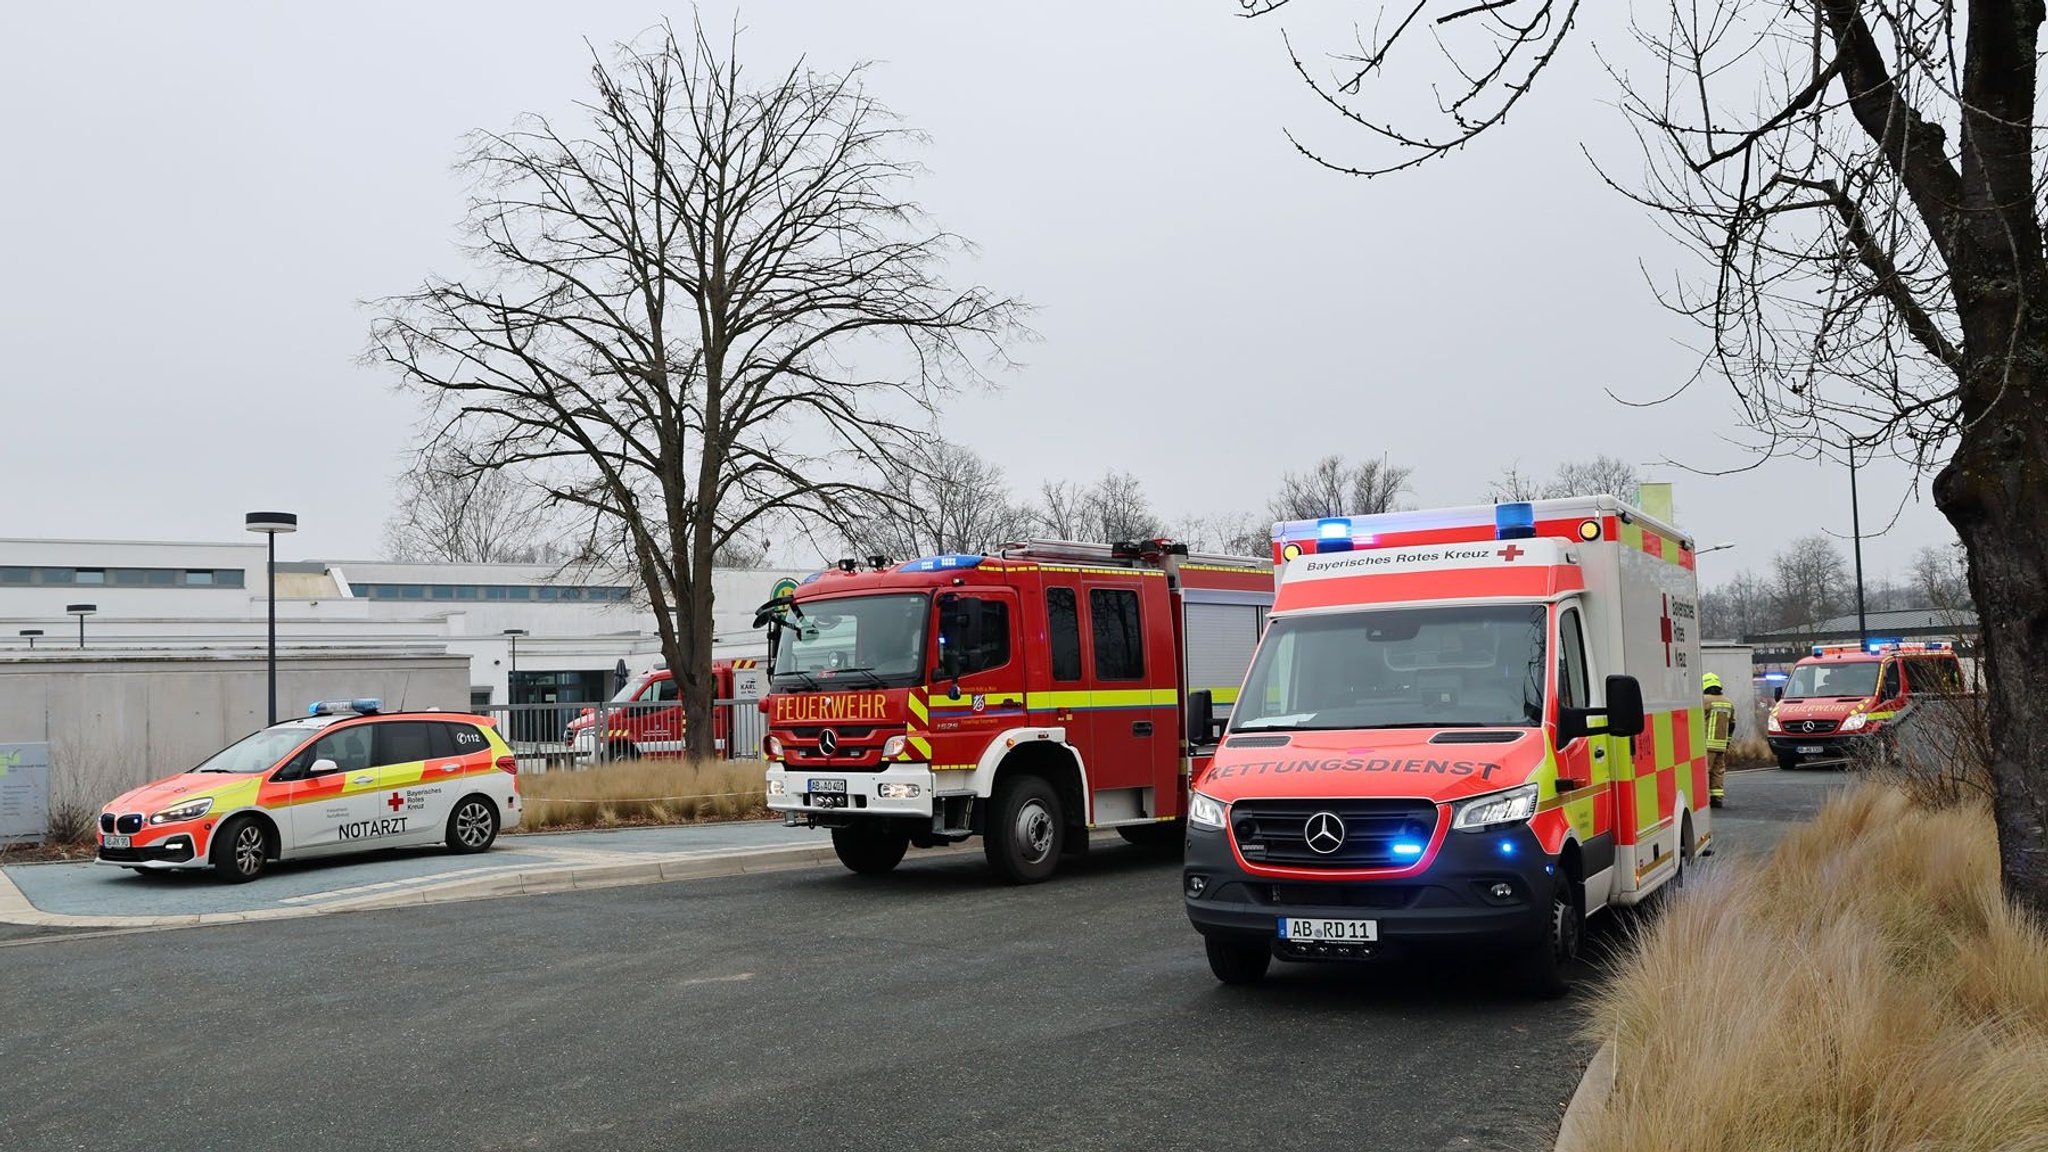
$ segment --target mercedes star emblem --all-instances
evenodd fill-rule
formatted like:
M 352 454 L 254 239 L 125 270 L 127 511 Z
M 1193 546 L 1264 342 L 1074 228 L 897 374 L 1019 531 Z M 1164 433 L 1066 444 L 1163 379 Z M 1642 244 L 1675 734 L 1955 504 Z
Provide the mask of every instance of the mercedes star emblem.
M 1316 853 L 1326 855 L 1336 852 L 1344 843 L 1346 832 L 1345 826 L 1341 819 L 1332 812 L 1324 811 L 1311 815 L 1305 826 L 1304 833 L 1308 847 Z
M 820 734 L 818 740 L 818 747 L 821 754 L 827 757 L 833 756 L 837 749 L 837 738 L 835 732 L 830 729 L 824 729 Z

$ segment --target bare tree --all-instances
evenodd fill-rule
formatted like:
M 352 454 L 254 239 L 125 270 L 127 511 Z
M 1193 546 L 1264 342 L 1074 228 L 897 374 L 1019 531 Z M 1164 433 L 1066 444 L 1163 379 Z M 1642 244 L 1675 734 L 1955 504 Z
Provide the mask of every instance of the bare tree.
M 1276 520 L 1310 519 L 1346 515 L 1373 515 L 1393 510 L 1400 495 L 1406 491 L 1412 469 L 1393 465 L 1384 457 L 1362 460 L 1355 465 L 1347 464 L 1340 454 L 1323 457 L 1304 473 L 1285 473 L 1280 491 L 1269 506 Z
M 1949 613 L 1968 606 L 1967 573 L 1959 544 L 1943 547 L 1924 546 L 1915 553 L 1909 568 L 1909 586 L 1918 600 L 1918 605 Z
M 1497 503 L 1514 503 L 1527 502 L 1542 498 L 1542 487 L 1533 476 L 1521 470 L 1519 463 L 1513 463 L 1503 468 L 1497 478 L 1489 483 L 1487 497 Z
M 1634 465 L 1603 454 L 1588 460 L 1568 461 L 1559 467 L 1556 477 L 1545 489 L 1545 496 L 1551 498 L 1606 494 L 1634 503 L 1639 477 Z
M 1708 275 L 1664 290 L 1663 299 L 1707 332 L 1703 374 L 1729 382 L 1763 453 L 1893 453 L 1933 473 L 1933 499 L 1960 535 L 1982 628 L 2002 883 L 2015 902 L 2048 920 L 2048 680 L 2030 673 L 2048 660 L 2048 327 L 2048 248 L 2044 248 L 2043 141 L 2037 119 L 2041 24 L 2048 14 L 2039 0 L 1672 0 L 1635 3 L 1634 40 L 1649 56 L 1646 69 L 1601 59 L 1649 160 L 1643 180 L 1618 189 L 1659 214 L 1669 232 L 1693 249 Z M 1297 69 L 1367 147 L 1358 161 L 1318 160 L 1346 172 L 1388 172 L 1444 156 L 1497 126 L 1532 91 L 1571 34 L 1582 0 L 1333 0 L 1382 17 L 1371 41 L 1338 53 L 1331 80 L 1289 48 Z M 1426 124 L 1394 124 L 1368 113 L 1385 86 L 1429 82 L 1441 70 Z M 1239 0 L 1254 17 L 1290 8 L 1289 0 Z
M 1193 550 L 1257 558 L 1264 558 L 1271 554 L 1271 520 L 1253 513 L 1220 513 L 1191 517 L 1171 527 L 1167 533 Z
M 1709 638 L 1743 640 L 1780 627 L 1784 622 L 1777 611 L 1775 594 L 1770 582 L 1752 572 L 1744 570 L 1720 586 L 1702 593 L 1701 606 L 1704 634 Z
M 1108 543 L 1144 540 L 1161 535 L 1161 524 L 1153 512 L 1139 480 L 1133 473 L 1110 470 L 1095 484 L 1089 495 L 1090 513 L 1088 521 L 1096 530 L 1095 538 Z
M 999 469 L 966 447 L 933 436 L 911 440 L 883 469 L 885 496 L 872 499 L 850 535 L 863 554 L 902 559 L 942 553 L 981 553 L 1026 535 L 1031 515 L 1015 503 Z
M 1038 501 L 1032 510 L 1037 529 L 1056 539 L 1079 541 L 1093 531 L 1088 522 L 1091 516 L 1091 490 L 1086 486 L 1068 480 L 1048 481 L 1042 484 Z
M 711 753 L 712 568 L 718 553 L 776 514 L 814 523 L 842 523 L 856 501 L 877 491 L 871 462 L 903 427 L 929 416 L 937 397 L 976 371 L 1016 327 L 1020 306 L 978 288 L 954 289 L 941 276 L 960 240 L 928 226 L 904 188 L 917 169 L 894 154 L 916 141 L 863 88 L 861 70 L 824 75 L 801 63 L 757 79 L 699 29 L 683 40 L 665 26 L 650 41 L 593 61 L 587 133 L 572 136 L 540 116 L 476 138 L 462 162 L 476 183 L 465 230 L 479 271 L 473 280 L 430 278 L 416 292 L 383 301 L 370 352 L 431 402 L 437 450 L 467 469 L 518 467 L 542 479 L 555 502 L 586 513 L 587 552 L 620 555 L 647 594 L 669 665 L 680 676 L 691 753 Z M 899 368 L 864 372 L 880 358 Z
M 1823 534 L 1810 534 L 1797 539 L 1773 558 L 1772 586 L 1780 619 L 1785 627 L 1816 625 L 1843 612 L 1850 601 L 1850 581 L 1845 559 L 1833 541 Z M 1811 639 L 1818 631 L 1810 631 L 1806 638 Z
M 385 525 L 385 551 L 391 559 L 403 562 L 433 561 L 476 564 L 540 562 L 550 555 L 551 527 L 544 494 L 511 471 L 456 469 L 441 463 L 435 454 L 426 454 L 396 479 L 394 486 L 396 509 Z

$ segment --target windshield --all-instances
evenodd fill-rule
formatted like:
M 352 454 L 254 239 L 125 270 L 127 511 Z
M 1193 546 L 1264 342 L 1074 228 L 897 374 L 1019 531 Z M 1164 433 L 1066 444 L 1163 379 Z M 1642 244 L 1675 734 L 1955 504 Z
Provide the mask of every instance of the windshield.
M 786 620 L 776 646 L 772 689 L 782 691 L 860 686 L 913 685 L 922 682 L 930 601 L 925 593 L 911 593 L 836 598 L 798 604 Z
M 1867 698 L 1875 692 L 1881 664 L 1873 660 L 1850 663 L 1804 664 L 1795 667 L 1784 693 L 1785 699 L 1816 698 Z
M 1403 609 L 1275 618 L 1259 647 L 1246 686 L 1236 705 L 1231 731 L 1265 730 L 1530 726 L 1542 723 L 1546 613 L 1542 606 L 1522 606 Z
M 191 771 L 248 774 L 266 771 L 314 733 L 302 728 L 281 729 L 266 729 L 253 734 L 216 753 Z

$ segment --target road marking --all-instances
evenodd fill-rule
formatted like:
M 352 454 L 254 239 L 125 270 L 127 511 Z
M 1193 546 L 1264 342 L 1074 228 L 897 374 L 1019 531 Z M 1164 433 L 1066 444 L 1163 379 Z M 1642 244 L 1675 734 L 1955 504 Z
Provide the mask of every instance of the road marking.
M 753 973 L 748 972 L 722 976 L 695 978 L 681 981 L 679 986 L 687 986 L 722 983 L 729 983 L 750 981 L 753 977 Z

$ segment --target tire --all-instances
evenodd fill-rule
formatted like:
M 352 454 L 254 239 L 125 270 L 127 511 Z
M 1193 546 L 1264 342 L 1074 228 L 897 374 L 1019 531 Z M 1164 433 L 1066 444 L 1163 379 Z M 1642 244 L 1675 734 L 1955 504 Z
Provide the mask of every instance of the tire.
M 852 872 L 863 875 L 879 875 L 892 871 L 904 857 L 909 846 L 909 834 L 904 831 L 897 831 L 872 823 L 860 823 L 849 827 L 832 829 L 833 847 L 841 863 Z
M 608 747 L 606 759 L 612 762 L 639 760 L 639 752 L 636 745 L 629 741 L 619 740 L 611 743 Z
M 1021 774 L 1008 777 L 999 784 L 994 797 L 993 810 L 984 833 L 984 851 L 991 868 L 1008 884 L 1029 884 L 1044 881 L 1055 872 L 1066 838 L 1063 809 L 1055 787 L 1042 777 Z
M 1205 948 L 1209 965 L 1215 978 L 1226 985 L 1245 986 L 1259 983 L 1267 973 L 1272 960 L 1271 947 L 1262 941 L 1253 942 L 1205 936 Z
M 264 824 L 253 816 L 241 815 L 230 820 L 217 829 L 209 851 L 209 859 L 217 879 L 225 883 L 244 883 L 255 880 L 263 874 L 273 850 L 270 834 Z
M 1779 769 L 1786 771 L 1794 771 L 1799 769 L 1800 761 L 1794 753 L 1780 752 L 1776 756 Z
M 1183 857 L 1185 848 L 1185 825 L 1181 819 L 1148 824 L 1123 826 L 1116 829 L 1119 836 L 1127 843 L 1151 855 L 1178 860 Z
M 484 852 L 493 845 L 500 829 L 500 817 L 497 809 L 491 801 L 481 795 L 471 794 L 460 799 L 451 811 L 446 828 L 446 843 L 451 852 L 458 854 L 471 854 Z
M 1531 994 L 1542 999 L 1560 998 L 1570 990 L 1570 969 L 1576 960 L 1583 935 L 1584 913 L 1574 883 L 1561 873 L 1555 879 L 1549 921 L 1543 940 L 1529 953 L 1526 969 L 1527 986 Z

